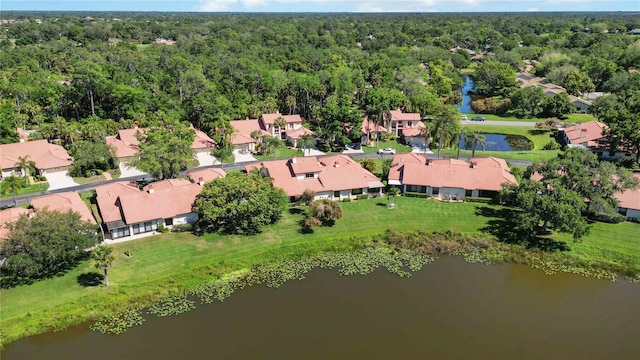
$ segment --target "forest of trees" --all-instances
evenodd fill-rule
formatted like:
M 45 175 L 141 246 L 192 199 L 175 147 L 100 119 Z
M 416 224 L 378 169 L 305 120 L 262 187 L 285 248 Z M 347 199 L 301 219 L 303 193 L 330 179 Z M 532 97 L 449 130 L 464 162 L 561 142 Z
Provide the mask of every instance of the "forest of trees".
M 344 123 L 357 130 L 358 114 L 376 117 L 396 108 L 419 113 L 426 118 L 448 118 L 453 112 L 447 109 L 460 101 L 460 89 L 465 81 L 460 70 L 475 66 L 467 50 L 487 55 L 474 76 L 480 93 L 508 96 L 517 88 L 511 76 L 523 67 L 522 59 L 538 59 L 536 74 L 556 79 L 572 93 L 588 90 L 600 90 L 637 98 L 640 85 L 640 74 L 629 70 L 640 67 L 640 37 L 628 34 L 631 29 L 640 28 L 640 18 L 631 14 L 357 14 L 349 15 L 251 14 L 41 13 L 2 13 L 3 31 L 0 38 L 0 138 L 2 143 L 17 141 L 16 127 L 38 130 L 41 137 L 60 140 L 67 149 L 77 142 L 116 134 L 118 129 L 164 121 L 189 123 L 206 132 L 224 149 L 230 132 L 229 121 L 276 111 L 300 114 L 320 138 L 343 143 L 360 136 L 344 132 Z M 530 103 L 518 113 L 524 116 L 545 111 L 553 115 L 566 108 L 565 104 L 545 104 L 545 108 L 532 108 Z M 482 73 L 503 74 L 508 80 L 483 77 Z M 530 94 L 516 94 L 517 100 L 526 105 Z M 155 42 L 159 37 L 176 43 Z M 606 114 L 614 122 L 620 116 Z

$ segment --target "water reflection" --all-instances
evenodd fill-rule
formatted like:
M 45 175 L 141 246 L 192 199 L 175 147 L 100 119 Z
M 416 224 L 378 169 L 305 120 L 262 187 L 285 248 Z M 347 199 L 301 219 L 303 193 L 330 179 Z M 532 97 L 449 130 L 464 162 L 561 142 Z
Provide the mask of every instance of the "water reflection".
M 534 145 L 529 139 L 523 136 L 517 135 L 493 134 L 482 134 L 485 138 L 485 142 L 486 144 L 484 150 L 489 151 L 528 151 L 533 149 Z M 463 149 L 471 150 L 471 144 L 466 144 L 463 138 L 461 145 Z M 476 150 L 483 150 L 481 144 L 477 142 Z
M 474 112 L 471 106 L 471 96 L 468 94 L 473 91 L 474 87 L 473 81 L 469 75 L 465 76 L 465 81 L 464 86 L 461 90 L 462 94 L 462 103 L 458 106 L 461 113 L 473 114 Z

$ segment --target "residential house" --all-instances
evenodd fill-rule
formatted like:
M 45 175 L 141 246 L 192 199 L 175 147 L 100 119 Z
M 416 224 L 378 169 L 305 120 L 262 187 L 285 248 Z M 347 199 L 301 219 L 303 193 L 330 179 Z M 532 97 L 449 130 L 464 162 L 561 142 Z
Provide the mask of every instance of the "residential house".
M 79 214 L 81 219 L 92 224 L 96 224 L 96 221 L 93 216 L 91 211 L 77 192 L 64 192 L 62 193 L 57 193 L 32 199 L 30 203 L 36 212 L 46 209 L 53 211 L 64 213 L 72 211 Z
M 282 188 L 292 201 L 303 194 L 305 190 L 313 190 L 316 194 L 316 199 L 324 199 L 339 200 L 347 198 L 354 198 L 360 195 L 379 196 L 384 185 L 372 173 L 361 167 L 359 163 L 347 156 L 343 155 L 298 158 L 294 155 L 289 160 L 280 160 L 249 164 L 245 165 L 245 169 L 248 173 L 253 169 L 260 169 L 264 174 L 272 179 L 274 186 Z
M 24 142 L 5 144 L 0 144 L 0 167 L 2 168 L 1 177 L 11 176 L 15 174 L 23 175 L 18 165 L 20 157 L 27 157 L 27 161 L 33 161 L 40 175 L 66 175 L 70 166 L 73 164 L 73 159 L 62 146 L 50 143 L 45 140 L 37 140 Z
M 389 132 L 385 127 L 380 124 L 376 124 L 374 121 L 370 120 L 368 116 L 364 116 L 361 128 L 361 144 L 367 144 L 375 139 L 378 139 L 380 136 L 380 134 L 385 134 Z
M 567 91 L 564 87 L 551 83 L 546 78 L 540 77 L 536 77 L 527 72 L 516 73 L 516 79 L 520 84 L 520 88 L 529 87 L 538 87 L 542 88 L 545 95 L 550 96 L 555 96 L 561 93 L 566 93 Z M 570 101 L 574 106 L 576 111 L 583 112 L 593 105 L 591 101 L 577 97 L 573 95 L 569 95 Z M 588 98 L 591 93 L 587 93 Z
M 395 155 L 389 175 L 389 184 L 400 188 L 403 194 L 409 192 L 425 194 L 435 198 L 447 200 L 463 200 L 468 197 L 495 197 L 501 189 L 503 184 L 517 184 L 516 179 L 511 173 L 505 160 L 491 157 L 487 158 L 473 158 L 470 163 L 461 160 L 453 159 L 431 160 L 420 154 L 411 153 Z
M 259 121 L 261 128 L 272 136 L 282 140 L 289 140 L 295 148 L 297 146 L 297 142 L 303 135 L 313 135 L 313 132 L 304 127 L 302 119 L 299 114 L 283 115 L 277 110 L 276 113 L 264 114 L 259 118 Z M 278 118 L 283 118 L 285 122 L 284 127 L 275 126 L 275 123 Z
M 640 222 L 640 188 L 633 189 L 627 190 L 621 193 L 616 193 L 615 197 L 618 201 L 617 212 L 625 216 L 630 220 Z M 633 175 L 640 184 L 640 172 Z
M 117 135 L 106 137 L 106 143 L 115 149 L 116 156 L 121 163 L 127 163 L 135 159 L 140 152 L 138 134 L 143 135 L 147 129 L 139 128 L 137 126 L 132 129 L 125 129 L 119 130 Z M 215 142 L 205 133 L 191 126 L 189 127 L 195 131 L 195 135 L 191 147 L 196 153 L 197 158 L 202 162 L 203 158 L 208 156 L 215 147 Z M 209 164 L 200 164 L 204 166 Z
M 104 225 L 106 239 L 113 240 L 130 236 L 155 234 L 160 226 L 170 228 L 175 225 L 194 223 L 197 219 L 197 214 L 193 212 L 192 207 L 202 188 L 200 184 L 181 179 L 170 179 L 151 183 L 139 191 L 136 182 L 118 182 L 96 187 L 96 200 Z
M 194 183 L 198 183 L 199 185 L 203 185 L 218 178 L 226 177 L 226 173 L 223 169 L 219 168 L 207 168 L 205 169 L 197 170 L 187 173 L 187 177 Z
M 10 223 L 18 221 L 21 215 L 26 215 L 30 214 L 30 209 L 15 207 L 17 208 L 11 208 L 0 210 L 0 241 L 1 241 L 7 238 L 10 232 L 7 225 Z
M 256 152 L 256 145 L 258 140 L 251 137 L 251 134 L 257 131 L 261 136 L 266 135 L 270 135 L 267 131 L 262 128 L 258 119 L 251 119 L 247 118 L 244 120 L 237 120 L 229 121 L 235 132 L 231 136 L 231 142 L 234 148 L 243 152 Z
M 427 145 L 427 136 L 428 132 L 425 124 L 421 121 L 421 117 L 419 113 L 404 113 L 399 109 L 390 111 L 390 118 L 387 122 L 387 129 L 393 134 L 398 137 L 403 137 L 405 142 L 409 144 L 420 145 Z

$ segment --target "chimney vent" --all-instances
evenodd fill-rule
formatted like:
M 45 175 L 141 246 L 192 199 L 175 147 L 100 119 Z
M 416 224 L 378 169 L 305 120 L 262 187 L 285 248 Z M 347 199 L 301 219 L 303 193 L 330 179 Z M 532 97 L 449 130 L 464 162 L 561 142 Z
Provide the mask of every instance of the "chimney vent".
M 198 183 L 201 187 L 202 186 L 204 185 L 204 181 L 203 177 L 199 177 Z
M 154 192 L 153 185 L 149 185 L 148 188 L 148 192 L 149 194 L 153 194 Z
M 29 209 L 28 212 L 28 217 L 31 218 L 35 217 L 35 210 L 33 209 Z
M 426 158 L 425 163 L 425 165 L 430 166 L 431 166 L 431 163 L 429 158 Z
M 576 130 L 580 130 L 581 128 L 581 122 L 576 122 L 575 124 L 575 128 Z
M 334 162 L 334 167 L 337 168 L 339 168 L 339 162 L 337 161 Z
M 588 131 L 587 129 L 582 129 L 580 134 L 580 138 L 582 138 L 586 137 L 586 135 Z
M 292 164 L 296 164 L 297 158 L 296 160 L 296 155 L 294 154 L 292 154 L 291 161 Z
M 472 161 L 471 164 L 471 168 L 473 168 L 477 167 L 477 161 Z

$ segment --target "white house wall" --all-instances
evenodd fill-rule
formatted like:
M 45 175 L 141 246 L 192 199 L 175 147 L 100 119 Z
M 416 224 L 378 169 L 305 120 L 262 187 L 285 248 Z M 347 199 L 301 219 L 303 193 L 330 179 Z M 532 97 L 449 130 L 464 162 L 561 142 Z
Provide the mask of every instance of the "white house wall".
M 196 222 L 198 218 L 197 213 L 190 213 L 188 214 L 184 214 L 176 216 L 173 219 L 173 225 L 178 225 L 191 224 Z

